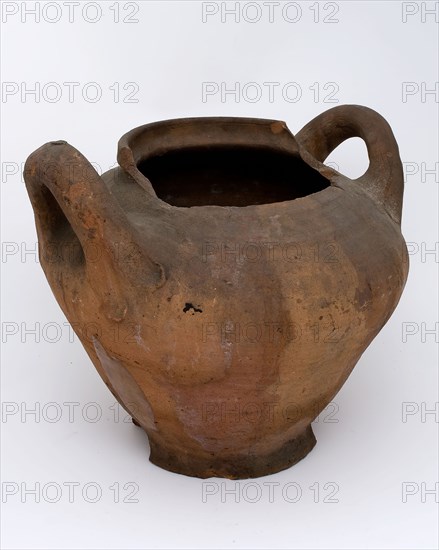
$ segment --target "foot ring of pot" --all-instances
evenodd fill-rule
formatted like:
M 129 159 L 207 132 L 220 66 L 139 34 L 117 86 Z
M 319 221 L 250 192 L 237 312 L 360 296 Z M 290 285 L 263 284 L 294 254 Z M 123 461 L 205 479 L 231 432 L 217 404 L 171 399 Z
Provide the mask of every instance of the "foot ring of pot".
M 207 458 L 205 454 L 197 456 L 182 452 L 176 452 L 159 445 L 150 439 L 151 450 L 150 461 L 157 466 L 169 471 L 189 476 L 204 478 L 216 477 L 232 479 L 243 479 L 260 477 L 276 473 L 292 466 L 301 460 L 312 450 L 316 443 L 316 439 L 310 425 L 302 433 L 294 439 L 287 442 L 279 449 L 267 455 L 260 456 L 252 455 L 248 453 L 234 456 L 224 456 L 214 455 Z

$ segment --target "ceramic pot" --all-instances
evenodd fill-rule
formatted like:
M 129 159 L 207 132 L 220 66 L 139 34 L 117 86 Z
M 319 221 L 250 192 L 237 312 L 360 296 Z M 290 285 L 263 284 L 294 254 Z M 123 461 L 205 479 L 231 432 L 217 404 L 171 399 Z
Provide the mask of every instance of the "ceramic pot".
M 289 467 L 306 456 L 316 443 L 310 424 L 338 392 L 365 349 L 388 320 L 401 296 L 408 272 L 407 250 L 400 229 L 403 188 L 403 175 L 397 145 L 388 123 L 372 109 L 353 105 L 336 107 L 316 117 L 294 137 L 282 121 L 239 118 L 198 118 L 163 121 L 135 128 L 119 140 L 118 167 L 100 176 L 82 154 L 64 141 L 48 142 L 29 156 L 25 168 L 25 181 L 35 213 L 41 264 L 55 296 L 109 390 L 149 436 L 152 463 L 171 471 L 198 477 L 246 478 L 267 475 Z M 322 163 L 343 140 L 356 136 L 365 139 L 371 164 L 363 176 L 354 181 Z

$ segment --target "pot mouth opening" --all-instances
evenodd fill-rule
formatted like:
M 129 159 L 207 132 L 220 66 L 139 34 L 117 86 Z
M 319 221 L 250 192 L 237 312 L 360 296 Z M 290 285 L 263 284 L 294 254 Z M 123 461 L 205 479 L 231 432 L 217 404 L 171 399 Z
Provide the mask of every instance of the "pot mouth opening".
M 245 146 L 210 145 L 179 148 L 149 156 L 137 163 L 137 168 L 150 183 L 157 197 L 170 205 L 180 207 L 207 206 L 229 206 L 239 207 L 289 201 L 308 196 L 330 187 L 330 181 L 309 165 L 295 152 L 288 152 L 265 147 Z

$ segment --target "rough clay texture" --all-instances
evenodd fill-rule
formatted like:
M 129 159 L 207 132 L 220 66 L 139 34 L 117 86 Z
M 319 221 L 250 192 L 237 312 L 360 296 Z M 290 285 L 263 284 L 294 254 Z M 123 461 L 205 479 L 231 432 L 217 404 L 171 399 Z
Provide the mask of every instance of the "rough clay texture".
M 294 137 L 283 122 L 257 119 L 217 118 L 172 120 L 142 126 L 126 134 L 119 142 L 118 167 L 100 177 L 83 155 L 64 141 L 50 142 L 29 156 L 25 168 L 25 181 L 35 213 L 42 266 L 54 294 L 108 388 L 149 436 L 152 462 L 174 472 L 201 477 L 247 478 L 270 474 L 289 467 L 307 455 L 316 443 L 310 423 L 332 400 L 367 347 L 392 314 L 400 298 L 408 273 L 408 256 L 400 228 L 403 187 L 402 165 L 391 129 L 381 116 L 369 109 L 355 105 L 336 107 L 317 117 Z M 365 139 L 371 164 L 365 175 L 352 181 L 322 163 L 337 144 L 354 135 Z M 166 168 L 170 201 L 159 199 L 148 176 L 148 163 L 158 174 Z M 276 176 L 276 160 L 291 164 L 291 174 Z M 292 189 L 302 189 L 300 195 L 284 201 L 290 180 Z M 192 161 L 166 155 L 186 152 Z M 180 200 L 197 206 L 176 206 L 169 203 Z M 245 151 L 245 163 L 239 164 L 239 151 Z M 215 165 L 211 172 L 202 155 Z M 316 192 L 310 181 L 323 187 Z M 235 173 L 237 182 L 229 185 Z

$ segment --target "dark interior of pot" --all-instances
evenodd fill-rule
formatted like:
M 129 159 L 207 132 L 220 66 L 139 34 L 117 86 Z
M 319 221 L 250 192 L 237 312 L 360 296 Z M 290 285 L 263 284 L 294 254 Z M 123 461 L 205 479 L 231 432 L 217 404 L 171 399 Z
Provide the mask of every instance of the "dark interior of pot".
M 268 149 L 259 149 L 252 147 L 211 147 L 209 148 L 194 148 L 171 151 L 161 155 L 150 157 L 137 165 L 140 172 L 149 179 L 158 197 L 162 200 L 174 206 L 185 207 L 210 205 L 225 206 L 245 206 L 287 201 L 312 194 L 329 187 L 330 182 L 319 173 L 308 165 L 298 156 Z

